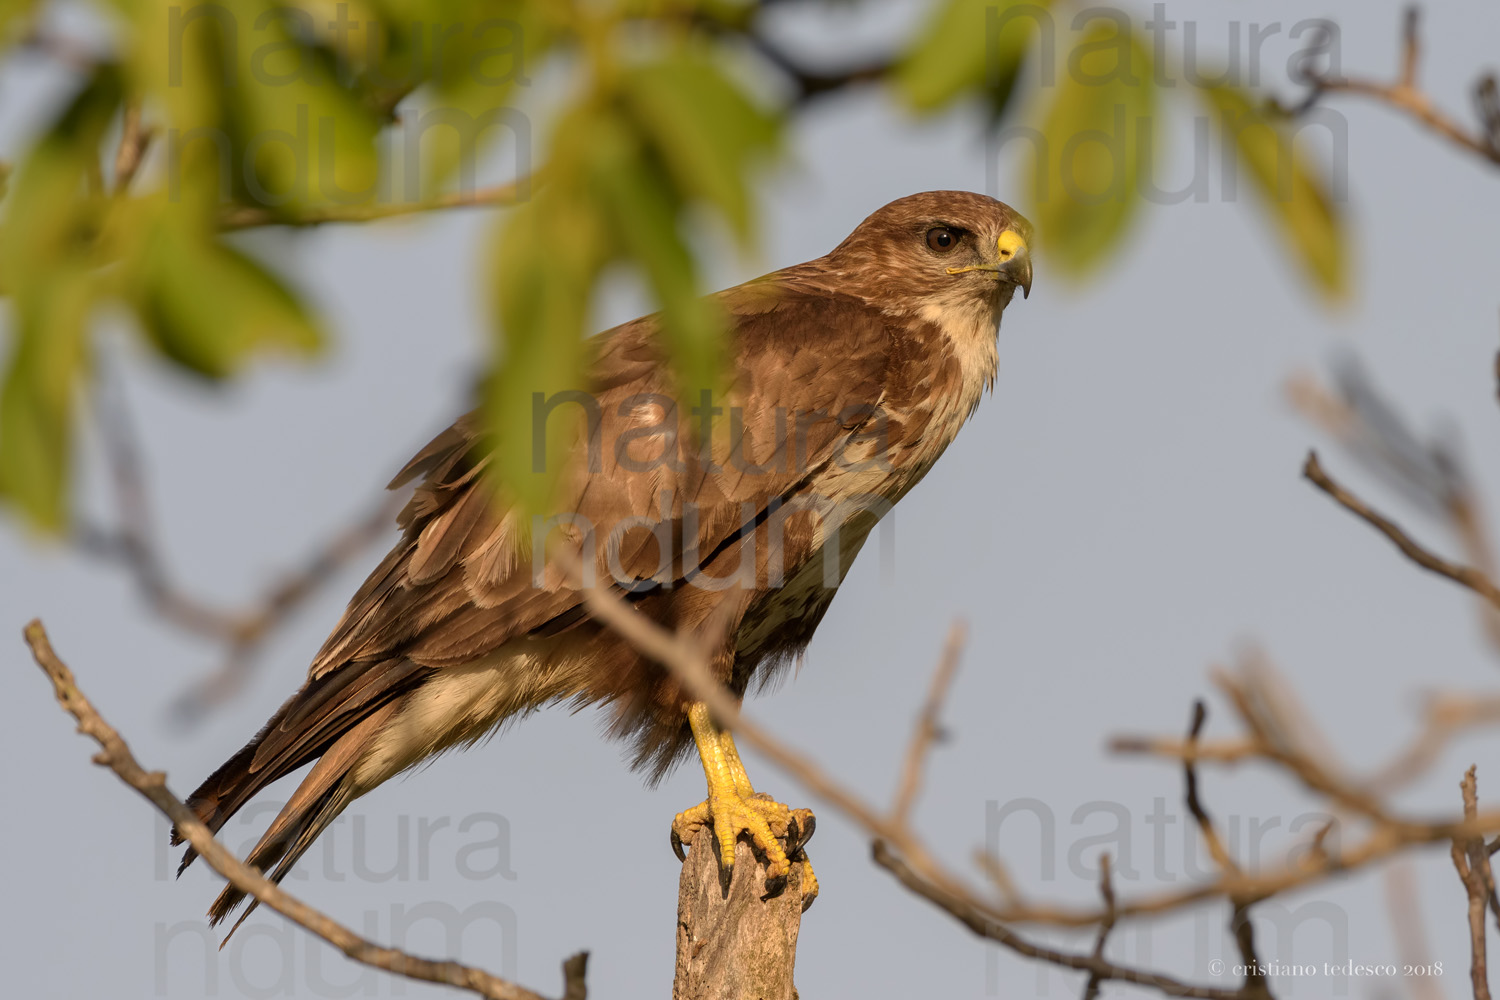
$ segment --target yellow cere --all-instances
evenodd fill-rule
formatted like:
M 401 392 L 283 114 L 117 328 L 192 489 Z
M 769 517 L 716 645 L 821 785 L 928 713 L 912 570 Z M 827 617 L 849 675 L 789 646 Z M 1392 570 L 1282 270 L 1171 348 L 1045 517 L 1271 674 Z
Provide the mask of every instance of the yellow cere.
M 1000 235 L 997 242 L 999 255 L 1002 262 L 1010 260 L 1017 252 L 1026 250 L 1026 244 L 1023 238 L 1016 232 L 1008 230 Z

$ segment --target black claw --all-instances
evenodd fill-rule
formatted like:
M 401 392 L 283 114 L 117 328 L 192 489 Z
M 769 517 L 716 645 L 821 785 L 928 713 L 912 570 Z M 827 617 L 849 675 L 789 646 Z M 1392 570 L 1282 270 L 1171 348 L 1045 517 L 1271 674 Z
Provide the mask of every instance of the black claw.
M 815 816 L 808 811 L 805 820 L 805 825 L 800 823 L 795 813 L 788 819 L 787 852 L 789 856 L 796 854 L 809 842 L 815 832 L 816 824 Z
M 687 855 L 683 847 L 683 843 L 675 827 L 671 832 L 671 843 L 672 849 L 679 861 L 685 863 L 687 859 Z

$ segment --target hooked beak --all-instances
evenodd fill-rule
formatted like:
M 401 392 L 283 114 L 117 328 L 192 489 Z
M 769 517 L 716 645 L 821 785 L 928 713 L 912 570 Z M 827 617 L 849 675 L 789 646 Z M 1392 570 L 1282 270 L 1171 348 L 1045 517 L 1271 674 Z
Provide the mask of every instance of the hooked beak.
M 995 265 L 985 264 L 946 269 L 948 274 L 959 274 L 977 271 L 993 274 L 997 280 L 1003 280 L 1021 288 L 1024 298 L 1028 298 L 1032 282 L 1032 267 L 1029 249 L 1023 237 L 1013 230 L 1007 230 L 1000 235 L 997 241 L 997 255 L 999 263 Z
M 1001 234 L 997 242 L 997 246 L 1000 262 L 998 272 L 1013 284 L 1019 286 L 1023 293 L 1023 298 L 1029 298 L 1029 293 L 1032 283 L 1032 264 L 1028 246 L 1023 238 L 1013 230 L 1007 230 Z

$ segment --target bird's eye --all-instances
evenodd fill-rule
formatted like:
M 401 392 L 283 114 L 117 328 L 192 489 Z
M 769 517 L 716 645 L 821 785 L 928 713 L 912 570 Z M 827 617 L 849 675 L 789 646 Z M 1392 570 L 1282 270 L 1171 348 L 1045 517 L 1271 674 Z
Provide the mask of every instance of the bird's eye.
M 948 253 L 956 247 L 960 240 L 960 234 L 951 228 L 945 227 L 937 227 L 927 231 L 926 242 L 930 249 L 938 253 Z

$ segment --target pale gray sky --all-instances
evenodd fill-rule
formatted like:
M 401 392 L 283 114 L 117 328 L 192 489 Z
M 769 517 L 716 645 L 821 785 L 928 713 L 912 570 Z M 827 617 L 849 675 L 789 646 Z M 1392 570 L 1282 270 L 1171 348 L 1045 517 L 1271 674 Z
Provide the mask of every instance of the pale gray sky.
M 1372 104 L 1345 99 L 1357 294 L 1343 311 L 1324 309 L 1300 285 L 1292 252 L 1248 205 L 1211 201 L 1150 209 L 1107 273 L 1083 288 L 1065 284 L 1039 260 L 1034 294 L 1006 315 L 997 388 L 933 473 L 897 509 L 895 573 L 883 579 L 875 551 L 857 563 L 792 682 L 750 703 L 754 715 L 874 799 L 890 796 L 904 741 L 949 621 L 963 615 L 973 632 L 920 807 L 920 830 L 958 867 L 986 840 L 986 813 L 1026 798 L 1055 824 L 1045 848 L 1027 815 L 1006 820 L 999 840 L 1013 876 L 1036 897 L 1088 901 L 1100 839 L 1125 818 L 1121 893 L 1180 885 L 1192 872 L 1177 769 L 1109 757 L 1103 741 L 1116 731 L 1180 732 L 1213 666 L 1249 640 L 1264 644 L 1352 765 L 1377 763 L 1414 730 L 1418 694 L 1429 688 L 1494 691 L 1497 665 L 1463 592 L 1418 570 L 1298 478 L 1306 448 L 1322 444 L 1333 468 L 1434 543 L 1455 551 L 1437 527 L 1368 480 L 1291 413 L 1279 394 L 1284 377 L 1353 344 L 1384 388 L 1426 427 L 1449 417 L 1494 497 L 1500 425 L 1494 399 L 1500 175 Z M 170 698 L 215 663 L 217 651 L 153 620 L 120 572 L 20 535 L 11 521 L 0 533 L 0 765 L 5 856 L 0 948 L 15 997 L 439 996 L 442 992 L 365 973 L 263 911 L 219 954 L 199 917 L 217 890 L 205 870 L 171 881 L 161 821 L 89 757 L 18 640 L 23 621 L 40 614 L 94 702 L 181 795 L 240 746 L 291 691 L 375 552 L 323 593 L 274 644 L 241 697 L 186 735 L 164 724 Z M 204 598 L 238 601 L 358 512 L 406 457 L 461 409 L 485 339 L 480 264 L 488 217 L 454 214 L 437 219 L 255 240 L 327 310 L 338 341 L 330 359 L 309 369 L 267 366 L 225 391 L 210 391 L 131 352 L 127 373 L 172 570 Z M 665 996 L 670 987 L 677 866 L 666 841 L 671 816 L 704 794 L 696 763 L 649 791 L 599 735 L 596 715 L 548 711 L 360 800 L 290 885 L 311 902 L 384 940 L 433 908 L 475 906 L 461 956 L 549 993 L 562 957 L 589 948 L 591 994 L 603 999 Z M 717 256 L 717 285 L 825 253 L 871 210 L 898 196 L 935 187 L 985 190 L 1028 210 L 1011 161 L 993 167 L 973 110 L 919 123 L 870 92 L 821 103 L 795 126 L 788 164 L 765 178 L 760 259 Z M 797 976 L 803 996 L 1077 996 L 1080 977 L 1047 973 L 978 941 L 872 866 L 863 835 L 826 807 L 810 850 L 824 893 L 803 920 Z M 1306 920 L 1282 942 L 1267 922 L 1263 956 L 1284 962 L 1396 961 L 1378 874 L 1295 894 Z M 1291 24 L 1317 13 L 1339 21 L 1344 69 L 1383 75 L 1394 69 L 1401 8 L 1395 2 L 1168 4 L 1169 16 L 1196 18 L 1203 52 L 1224 52 L 1232 21 Z M 1442 104 L 1467 115 L 1471 80 L 1492 61 L 1500 14 L 1492 3 L 1429 4 L 1424 82 Z M 1313 807 L 1286 782 L 1255 769 L 1207 778 L 1206 802 L 1226 823 L 1263 828 L 1262 861 L 1284 857 L 1287 829 Z M 1232 951 L 1220 906 L 1119 936 L 1112 954 L 1201 979 Z M 1447 996 L 1467 992 L 1463 895 L 1443 848 L 1416 860 L 1421 905 Z M 1500 786 L 1493 738 L 1461 742 L 1408 805 L 1451 810 L 1463 766 L 1479 762 L 1481 797 Z M 0 72 L 0 153 L 11 157 L 38 111 L 45 73 L 30 62 Z M 1399 995 L 1408 984 L 1320 975 L 1276 982 L 1291 997 Z M 834 51 L 855 15 L 834 13 L 792 26 Z M 805 795 L 753 754 L 748 764 L 758 785 L 798 805 Z M 858 31 L 866 44 L 899 34 L 911 18 L 903 4 Z M 407 946 L 443 953 L 441 920 L 414 923 Z M 625 289 L 601 309 L 600 326 L 634 316 L 641 300 Z M 1266 82 L 1281 84 L 1290 41 L 1265 44 Z M 242 850 L 270 816 L 228 826 L 227 843 Z M 1189 176 L 1191 147 L 1171 144 L 1171 180 Z M 1209 733 L 1227 733 L 1228 711 L 1214 702 Z

